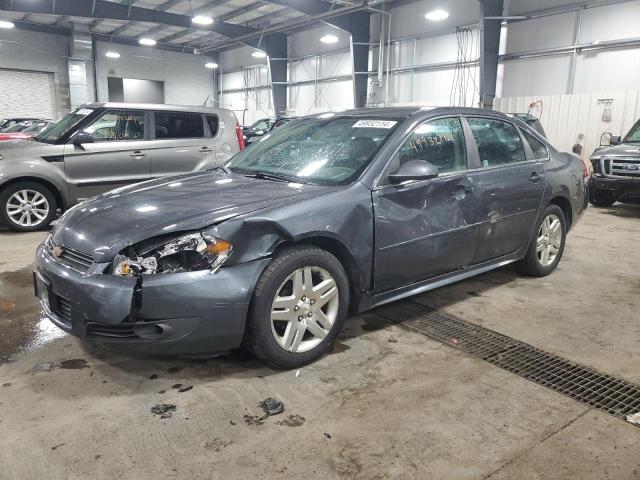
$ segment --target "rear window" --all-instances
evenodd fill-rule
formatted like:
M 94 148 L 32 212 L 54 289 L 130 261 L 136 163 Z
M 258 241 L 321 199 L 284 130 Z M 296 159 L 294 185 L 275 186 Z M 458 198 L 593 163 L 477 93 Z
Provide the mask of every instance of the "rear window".
M 219 126 L 219 121 L 217 116 L 215 115 L 206 115 L 206 120 L 212 137 L 215 137 L 217 134 Z
M 549 156 L 548 154 L 547 147 L 539 140 L 535 136 L 523 129 L 522 130 L 523 136 L 533 152 L 534 156 L 534 159 L 545 159 Z
M 170 112 L 155 112 L 155 139 L 204 138 L 204 126 L 201 114 Z

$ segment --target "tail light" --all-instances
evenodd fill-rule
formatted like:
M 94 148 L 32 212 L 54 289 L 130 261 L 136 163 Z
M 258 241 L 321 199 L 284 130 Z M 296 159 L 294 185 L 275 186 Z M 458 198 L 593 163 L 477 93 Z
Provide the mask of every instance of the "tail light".
M 239 148 L 242 151 L 245 147 L 245 143 L 244 138 L 242 131 L 242 129 L 239 123 L 236 123 L 236 132 Z

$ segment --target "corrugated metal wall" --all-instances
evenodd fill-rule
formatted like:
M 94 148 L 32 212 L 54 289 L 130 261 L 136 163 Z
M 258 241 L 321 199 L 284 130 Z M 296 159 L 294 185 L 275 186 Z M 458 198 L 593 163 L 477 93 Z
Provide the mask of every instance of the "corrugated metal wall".
M 580 143 L 583 147 L 583 159 L 587 159 L 594 149 L 598 147 L 603 133 L 611 133 L 615 135 L 624 135 L 640 116 L 640 90 L 633 91 L 593 94 L 535 96 L 500 98 L 496 99 L 496 109 L 506 113 L 527 112 L 531 103 L 537 101 L 542 101 L 542 109 L 535 107 L 531 113 L 539 117 L 550 141 L 558 150 L 571 151 L 573 144 Z

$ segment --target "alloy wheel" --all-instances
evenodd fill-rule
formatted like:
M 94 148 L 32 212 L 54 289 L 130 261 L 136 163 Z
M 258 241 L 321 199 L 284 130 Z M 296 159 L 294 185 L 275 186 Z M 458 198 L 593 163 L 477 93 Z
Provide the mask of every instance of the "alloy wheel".
M 299 353 L 308 351 L 319 345 L 329 334 L 336 320 L 339 307 L 339 294 L 337 284 L 329 272 L 322 268 L 315 266 L 308 266 L 296 270 L 288 276 L 278 289 L 272 303 L 270 320 L 272 333 L 279 346 L 288 352 Z
M 17 191 L 10 196 L 6 204 L 6 212 L 9 217 L 14 223 L 23 227 L 33 227 L 42 223 L 48 216 L 50 207 L 47 198 L 41 193 L 35 190 L 27 189 Z
M 554 214 L 549 214 L 542 222 L 539 229 L 536 246 L 538 260 L 543 267 L 547 267 L 552 264 L 556 259 L 561 247 L 563 233 L 560 218 Z

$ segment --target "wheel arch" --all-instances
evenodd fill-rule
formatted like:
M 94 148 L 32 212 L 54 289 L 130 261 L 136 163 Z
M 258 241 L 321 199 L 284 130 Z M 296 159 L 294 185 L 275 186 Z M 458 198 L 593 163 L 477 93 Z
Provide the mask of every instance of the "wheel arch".
M 37 183 L 49 189 L 54 196 L 57 204 L 57 207 L 64 211 L 67 207 L 68 202 L 58 187 L 52 182 L 41 177 L 29 176 L 22 177 L 18 177 L 12 178 L 0 185 L 0 194 L 12 185 L 23 182 L 32 182 Z
M 285 240 L 278 244 L 273 253 L 277 255 L 277 252 L 289 247 L 304 246 L 314 246 L 326 251 L 336 257 L 345 270 L 349 284 L 350 292 L 349 313 L 355 313 L 358 309 L 362 287 L 362 273 L 353 255 L 346 246 L 339 240 L 333 237 L 316 235 L 294 240 Z
M 565 217 L 567 232 L 571 228 L 573 221 L 573 214 L 572 205 L 569 199 L 564 196 L 559 195 L 552 198 L 549 202 L 550 206 L 552 204 L 556 205 L 561 208 Z

